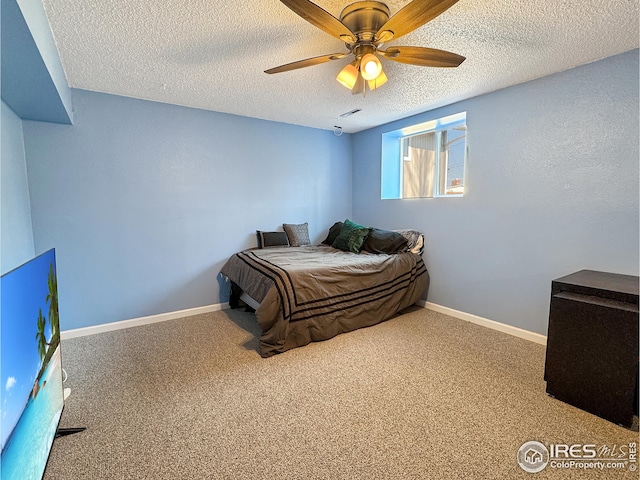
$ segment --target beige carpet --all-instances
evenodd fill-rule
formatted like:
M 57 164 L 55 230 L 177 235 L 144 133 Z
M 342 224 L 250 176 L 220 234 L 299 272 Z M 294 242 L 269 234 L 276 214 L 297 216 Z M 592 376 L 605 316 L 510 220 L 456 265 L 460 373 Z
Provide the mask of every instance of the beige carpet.
M 87 426 L 87 431 L 55 441 L 44 479 L 395 479 L 638 478 L 637 472 L 607 470 L 594 471 L 546 469 L 533 475 L 522 471 L 516 460 L 518 448 L 525 442 L 597 444 L 612 447 L 638 442 L 638 434 L 546 396 L 543 378 L 545 347 L 427 310 L 416 308 L 387 322 L 265 359 L 257 353 L 258 328 L 253 314 L 230 310 L 68 340 L 62 342 L 63 363 L 69 377 L 64 386 L 73 388 L 61 420 L 61 427 Z

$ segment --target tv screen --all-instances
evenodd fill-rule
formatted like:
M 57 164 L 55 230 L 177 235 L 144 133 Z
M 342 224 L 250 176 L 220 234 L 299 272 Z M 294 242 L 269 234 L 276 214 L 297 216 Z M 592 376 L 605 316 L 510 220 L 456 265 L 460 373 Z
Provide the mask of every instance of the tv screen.
M 0 384 L 1 476 L 2 480 L 19 479 L 40 479 L 43 475 L 64 405 L 61 361 L 55 250 L 51 250 L 1 276 L 0 317 Z

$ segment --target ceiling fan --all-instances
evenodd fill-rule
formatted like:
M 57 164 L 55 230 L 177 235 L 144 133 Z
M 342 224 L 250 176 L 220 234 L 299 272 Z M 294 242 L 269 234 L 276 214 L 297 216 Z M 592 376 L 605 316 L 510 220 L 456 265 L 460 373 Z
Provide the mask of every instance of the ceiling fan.
M 358 1 L 347 6 L 343 9 L 338 19 L 309 0 L 280 0 L 289 8 L 304 19 L 329 34 L 345 42 L 348 52 L 334 53 L 297 61 L 266 70 L 267 74 L 284 72 L 340 59 L 352 54 L 356 58 L 341 70 L 336 79 L 355 94 L 365 93 L 367 85 L 373 90 L 386 83 L 387 79 L 378 56 L 401 63 L 432 67 L 457 67 L 464 61 L 465 57 L 446 51 L 423 47 L 411 46 L 395 46 L 382 50 L 383 43 L 396 39 L 412 31 L 433 19 L 455 4 L 459 0 L 413 0 L 391 17 L 388 5 L 377 1 Z

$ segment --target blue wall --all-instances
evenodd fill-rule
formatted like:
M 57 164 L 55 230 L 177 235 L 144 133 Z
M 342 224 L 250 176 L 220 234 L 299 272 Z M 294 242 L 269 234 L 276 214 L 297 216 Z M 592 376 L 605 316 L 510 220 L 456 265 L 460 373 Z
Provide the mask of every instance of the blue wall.
M 22 120 L 2 101 L 1 105 L 0 174 L 1 180 L 0 191 L 1 195 L 0 202 L 1 206 L 0 273 L 5 273 L 33 258 L 35 254 L 31 220 L 31 211 L 25 154 L 23 140 Z
M 233 252 L 255 245 L 255 230 L 276 230 L 284 223 L 309 222 L 311 241 L 320 242 L 333 222 L 351 214 L 351 135 L 334 136 L 332 132 L 73 89 L 74 126 L 25 121 L 23 125 L 30 186 L 34 240 L 37 253 L 56 246 L 60 294 L 61 328 L 65 330 L 223 302 L 217 276 L 222 265 Z
M 61 123 L 72 123 L 72 113 L 71 94 L 50 28 L 44 7 L 41 0 L 1 0 L 2 14 L 0 18 L 1 24 L 1 45 L 0 66 L 2 93 L 2 98 L 20 118 Z
M 582 268 L 638 275 L 639 237 L 638 49 L 611 58 L 475 98 L 353 135 L 353 220 L 385 228 L 418 228 L 426 234 L 425 259 L 431 275 L 430 302 L 546 335 L 551 280 Z M 467 111 L 468 139 L 467 191 L 464 197 L 402 200 L 380 200 L 380 154 L 382 133 L 462 111 Z
M 254 229 L 276 229 L 284 222 L 309 222 L 313 242 L 319 241 L 334 220 L 346 218 L 385 228 L 415 227 L 427 233 L 426 259 L 432 278 L 428 301 L 545 334 L 551 279 L 582 268 L 638 274 L 638 50 L 545 78 L 475 98 L 351 136 L 228 115 L 68 89 L 41 4 L 36 0 L 2 0 L 2 272 L 53 246 L 57 248 L 62 329 L 69 329 L 226 301 L 216 273 L 232 252 L 254 245 Z M 385 131 L 467 110 L 469 157 L 464 198 L 396 200 L 380 201 L 380 137 Z M 69 123 L 73 104 L 76 127 L 20 120 L 22 118 Z

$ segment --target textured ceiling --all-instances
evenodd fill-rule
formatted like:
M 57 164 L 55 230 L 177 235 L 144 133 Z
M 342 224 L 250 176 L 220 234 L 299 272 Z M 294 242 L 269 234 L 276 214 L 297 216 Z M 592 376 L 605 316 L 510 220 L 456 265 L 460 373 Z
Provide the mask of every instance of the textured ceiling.
M 278 0 L 105 0 L 89 2 L 85 0 L 43 0 L 69 84 L 73 87 L 324 129 L 340 124 L 346 132 L 355 132 L 447 104 L 523 82 L 639 47 L 638 0 L 462 0 L 438 17 L 395 42 L 385 43 L 385 48 L 397 44 L 437 48 L 461 54 L 468 59 L 458 68 L 446 69 L 420 67 L 382 60 L 389 82 L 378 90 L 355 96 L 335 81 L 336 74 L 350 61 L 346 58 L 311 67 L 272 75 L 263 74 L 263 70 L 297 60 L 346 50 L 344 44 L 300 18 Z M 316 0 L 317 4 L 337 18 L 348 0 Z M 409 1 L 386 1 L 393 15 Z M 340 114 L 360 107 L 362 111 L 347 118 L 338 118 Z

